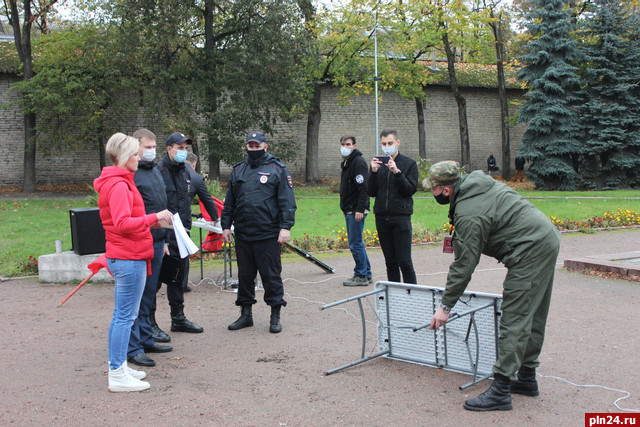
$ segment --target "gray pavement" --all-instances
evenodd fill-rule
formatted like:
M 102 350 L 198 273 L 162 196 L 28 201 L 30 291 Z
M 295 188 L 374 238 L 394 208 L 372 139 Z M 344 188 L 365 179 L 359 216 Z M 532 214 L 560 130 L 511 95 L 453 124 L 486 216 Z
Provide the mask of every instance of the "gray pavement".
M 370 290 L 372 286 L 347 289 L 341 282 L 352 275 L 353 261 L 348 253 L 317 256 L 337 270 L 331 275 L 295 255 L 285 261 L 283 275 L 289 304 L 282 312 L 283 333 L 268 334 L 268 309 L 261 300 L 254 308 L 254 327 L 232 332 L 225 327 L 238 317 L 234 294 L 211 283 L 221 275 L 221 266 L 205 272 L 207 279 L 186 296 L 186 316 L 205 327 L 204 334 L 171 333 L 174 352 L 152 356 L 159 364 L 147 370 L 152 389 L 141 393 L 119 394 L 107 393 L 107 330 L 113 306 L 112 284 L 91 284 L 82 289 L 59 310 L 55 306 L 74 286 L 50 284 L 29 280 L 13 280 L 0 283 L 2 325 L 0 329 L 2 380 L 0 384 L 0 425 L 188 425 L 313 426 L 354 425 L 378 426 L 399 425 L 544 425 L 583 426 L 585 412 L 620 412 L 614 402 L 623 408 L 640 410 L 640 383 L 638 379 L 640 283 L 608 279 L 562 269 L 564 258 L 637 251 L 640 244 L 640 230 L 563 235 L 546 340 L 539 371 L 540 397 L 513 396 L 514 411 L 478 413 L 463 410 L 462 401 L 487 389 L 488 381 L 462 391 L 457 387 L 470 380 L 467 375 L 381 358 L 326 377 L 323 371 L 360 358 L 361 326 L 356 302 L 322 312 L 319 306 Z M 440 245 L 414 246 L 413 256 L 420 284 L 443 287 L 451 255 L 442 253 Z M 506 269 L 491 258 L 482 258 L 468 290 L 499 293 Z M 163 290 L 158 298 L 158 323 L 169 331 L 169 310 Z M 378 249 L 370 252 L 375 280 L 385 280 L 383 257 Z M 368 355 L 376 351 L 375 324 L 368 324 Z M 191 281 L 199 282 L 199 268 L 192 268 Z

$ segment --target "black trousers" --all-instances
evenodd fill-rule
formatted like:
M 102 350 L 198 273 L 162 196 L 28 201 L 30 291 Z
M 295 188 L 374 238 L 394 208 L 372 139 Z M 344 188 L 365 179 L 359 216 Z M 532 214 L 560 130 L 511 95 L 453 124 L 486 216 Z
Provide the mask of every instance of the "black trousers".
M 387 272 L 387 277 L 389 281 L 406 283 L 411 284 L 417 284 L 417 280 L 411 257 L 412 231 L 411 217 L 408 215 L 400 216 L 377 216 L 375 217 L 378 236 L 385 260 Z M 402 281 L 400 273 L 402 271 Z
M 264 291 L 264 302 L 270 306 L 286 306 L 281 275 L 282 267 L 281 263 L 280 246 L 276 237 L 270 239 L 254 241 L 248 241 L 236 237 L 235 242 L 238 270 L 238 289 L 236 306 L 249 306 L 256 303 L 255 294 L 255 279 L 259 271 Z
M 184 291 L 181 283 L 167 283 L 167 298 L 170 306 L 175 307 L 184 305 Z M 170 255 L 180 258 L 179 251 L 174 233 L 170 230 L 171 232 L 167 233 L 167 238 L 166 242 L 168 244 Z M 183 269 L 185 269 L 185 274 L 188 276 L 189 258 L 188 256 L 182 260 L 183 264 Z M 163 282 L 158 281 L 156 293 L 160 290 Z M 156 301 L 154 300 L 152 311 L 156 311 Z

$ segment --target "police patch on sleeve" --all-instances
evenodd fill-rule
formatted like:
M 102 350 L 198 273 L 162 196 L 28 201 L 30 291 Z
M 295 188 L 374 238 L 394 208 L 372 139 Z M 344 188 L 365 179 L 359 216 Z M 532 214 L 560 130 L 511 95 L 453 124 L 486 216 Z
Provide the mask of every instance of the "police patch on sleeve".
M 356 183 L 361 184 L 364 182 L 364 178 L 362 174 L 357 174 L 355 178 Z
M 293 188 L 293 183 L 292 178 L 289 174 L 289 176 L 287 176 L 287 182 L 290 188 Z

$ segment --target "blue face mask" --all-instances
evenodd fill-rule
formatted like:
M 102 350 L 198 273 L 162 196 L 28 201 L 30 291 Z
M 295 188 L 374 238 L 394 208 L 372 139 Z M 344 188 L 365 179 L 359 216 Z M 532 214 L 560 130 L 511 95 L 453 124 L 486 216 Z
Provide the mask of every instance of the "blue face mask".
M 342 156 L 344 157 L 348 157 L 352 152 L 353 149 L 352 148 L 344 147 L 341 146 L 340 148 Z
M 173 160 L 177 163 L 184 163 L 187 157 L 188 152 L 185 150 L 176 150 L 176 154 L 173 156 Z
M 382 147 L 382 151 L 387 155 L 391 156 L 395 155 L 396 151 L 396 146 L 394 145 L 392 146 L 384 146 Z

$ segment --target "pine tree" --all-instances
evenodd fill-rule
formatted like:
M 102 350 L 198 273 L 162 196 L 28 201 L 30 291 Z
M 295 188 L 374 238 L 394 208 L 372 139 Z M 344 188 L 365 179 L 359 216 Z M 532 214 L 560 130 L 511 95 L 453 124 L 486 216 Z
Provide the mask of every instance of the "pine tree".
M 579 140 L 580 125 L 575 107 L 576 100 L 575 91 L 580 83 L 575 68 L 571 63 L 577 55 L 577 47 L 570 33 L 574 27 L 567 5 L 567 0 L 534 0 L 532 12 L 527 16 L 528 20 L 527 30 L 532 40 L 525 48 L 526 54 L 519 59 L 526 65 L 518 74 L 519 79 L 525 81 L 530 89 L 526 96 L 526 100 L 520 111 L 520 121 L 526 123 L 519 154 L 531 162 L 527 177 L 541 190 L 576 190 L 577 170 L 581 147 Z
M 584 23 L 583 39 L 589 41 L 583 46 L 586 66 L 583 72 L 585 84 L 583 95 L 583 103 L 579 109 L 585 133 L 581 171 L 584 187 L 591 189 L 613 189 L 637 184 L 640 171 L 640 101 L 637 88 L 640 81 L 640 56 L 638 15 L 627 10 L 617 0 L 595 0 Z

